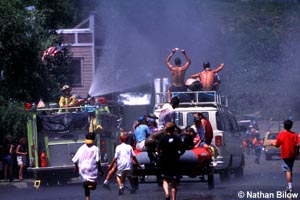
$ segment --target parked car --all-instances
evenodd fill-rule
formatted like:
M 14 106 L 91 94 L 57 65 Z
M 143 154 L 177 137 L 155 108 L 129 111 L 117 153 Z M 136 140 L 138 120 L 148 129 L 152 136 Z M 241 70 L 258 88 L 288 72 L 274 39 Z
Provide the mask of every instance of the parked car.
M 255 128 L 257 131 L 259 128 L 257 122 L 252 120 L 239 120 L 238 122 L 239 130 L 242 132 L 246 133 L 249 128 Z
M 279 158 L 280 154 L 280 148 L 274 147 L 276 146 L 271 145 L 272 142 L 275 142 L 278 134 L 278 132 L 268 132 L 265 134 L 264 145 L 264 151 L 266 160 L 268 160 L 272 159 L 272 156 L 278 156 Z

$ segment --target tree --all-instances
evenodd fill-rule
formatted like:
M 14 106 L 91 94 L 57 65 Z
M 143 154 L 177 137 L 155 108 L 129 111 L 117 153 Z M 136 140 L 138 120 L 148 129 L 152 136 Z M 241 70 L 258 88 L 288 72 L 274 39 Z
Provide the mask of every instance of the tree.
M 69 47 L 63 47 L 63 54 L 60 54 L 53 59 L 48 57 L 47 62 L 42 62 L 41 58 L 43 51 L 52 46 L 62 49 L 60 36 L 56 34 L 55 30 L 62 28 L 72 27 L 86 17 L 94 7 L 97 1 L 93 0 L 86 1 L 82 0 L 55 0 L 49 1 L 27 0 L 2 0 L 0 4 L 0 70 L 3 74 L 5 78 L 0 80 L 1 87 L 0 100 L 13 98 L 12 99 L 20 101 L 38 101 L 42 96 L 45 101 L 57 100 L 60 90 L 61 85 L 67 81 L 64 75 L 69 70 L 68 65 L 70 62 L 71 55 L 69 51 Z
M 26 120 L 26 115 L 19 111 L 23 109 L 24 102 L 37 102 L 41 97 L 46 101 L 57 100 L 60 93 L 60 87 L 66 80 L 65 74 L 68 72 L 68 67 L 71 57 L 68 46 L 64 47 L 61 46 L 60 36 L 56 34 L 55 30 L 62 27 L 64 28 L 68 25 L 75 23 L 81 13 L 73 13 L 80 10 L 75 1 L 70 0 L 64 1 L 58 0 L 48 1 L 26 0 L 28 1 L 18 0 L 2 0 L 0 3 L 0 70 L 1 74 L 0 83 L 1 88 L 0 93 L 0 130 L 3 135 L 8 133 L 18 135 L 25 133 L 24 123 Z M 44 50 L 52 46 L 62 49 L 61 53 L 54 56 L 48 56 L 43 63 L 41 59 Z

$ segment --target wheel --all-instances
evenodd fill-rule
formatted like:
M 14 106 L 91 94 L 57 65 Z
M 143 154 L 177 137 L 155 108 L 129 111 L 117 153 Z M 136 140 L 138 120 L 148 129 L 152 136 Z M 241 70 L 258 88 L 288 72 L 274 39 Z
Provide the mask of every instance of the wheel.
M 227 168 L 221 171 L 220 171 L 219 175 L 221 182 L 228 181 L 230 178 L 230 169 L 228 166 Z
M 208 189 L 214 189 L 214 175 L 212 174 L 208 174 Z
M 242 157 L 242 160 L 238 168 L 237 167 L 234 171 L 235 178 L 242 178 L 244 175 L 244 166 L 245 164 L 244 157 Z
M 241 165 L 236 169 L 234 171 L 235 178 L 242 178 L 244 175 L 244 167 Z

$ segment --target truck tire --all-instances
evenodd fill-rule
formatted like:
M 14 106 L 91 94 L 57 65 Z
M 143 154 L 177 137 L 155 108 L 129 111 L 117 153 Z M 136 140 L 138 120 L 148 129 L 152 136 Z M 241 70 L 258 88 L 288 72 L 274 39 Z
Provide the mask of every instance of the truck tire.
M 239 167 L 234 170 L 235 179 L 236 178 L 242 178 L 244 175 L 244 168 L 241 164 Z
M 228 181 L 230 178 L 231 173 L 231 169 L 232 157 L 230 157 L 229 163 L 227 167 L 223 170 L 220 171 L 219 175 L 221 182 Z
M 230 178 L 230 167 L 227 167 L 227 168 L 219 172 L 219 176 L 222 183 L 223 182 L 228 181 Z
M 242 178 L 244 175 L 244 167 L 245 163 L 244 156 L 242 156 L 242 159 L 240 164 L 239 167 L 234 170 L 235 179 L 236 178 Z
M 209 190 L 214 189 L 214 175 L 212 174 L 208 174 L 208 189 L 211 189 Z

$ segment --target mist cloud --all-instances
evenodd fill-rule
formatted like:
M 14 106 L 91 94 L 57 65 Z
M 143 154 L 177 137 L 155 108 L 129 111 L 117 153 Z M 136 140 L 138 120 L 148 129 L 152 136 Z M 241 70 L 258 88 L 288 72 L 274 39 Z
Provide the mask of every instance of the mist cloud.
M 244 30 L 234 21 L 247 19 L 247 12 L 242 16 L 235 16 L 235 13 L 239 13 L 233 2 L 212 1 L 172 0 L 130 0 L 126 1 L 108 0 L 100 3 L 96 11 L 96 15 L 101 18 L 101 31 L 98 35 L 103 42 L 102 52 L 96 75 L 90 90 L 91 95 L 101 95 L 113 92 L 120 92 L 128 90 L 132 90 L 141 85 L 152 84 L 154 78 L 171 77 L 164 60 L 174 47 L 183 48 L 192 59 L 192 63 L 186 74 L 186 79 L 191 74 L 202 71 L 202 63 L 209 60 L 214 69 L 221 63 L 225 63 L 224 69 L 220 72 L 221 80 L 221 91 L 225 94 L 234 98 L 235 104 L 249 104 L 247 112 L 253 108 L 253 112 L 257 111 L 260 107 L 268 112 L 279 111 L 287 112 L 297 107 L 298 101 L 293 101 L 300 85 L 298 75 L 300 71 L 299 64 L 299 35 L 297 31 L 289 32 L 295 25 L 289 23 L 290 17 L 299 18 L 300 10 L 286 10 L 279 19 L 281 24 L 286 26 L 287 32 L 284 38 L 279 37 L 282 42 L 282 48 L 265 41 L 269 38 L 260 38 L 259 35 L 254 35 L 251 43 L 244 46 L 252 45 L 254 48 L 247 52 L 240 46 L 243 38 L 238 38 Z M 274 32 L 277 27 L 266 23 L 265 27 L 259 27 L 265 30 L 270 29 L 270 33 Z M 247 57 L 257 51 L 259 56 L 251 60 Z M 265 98 L 257 98 L 257 91 L 265 94 Z M 174 57 L 181 56 L 183 63 L 185 58 L 178 52 Z M 269 52 L 276 52 L 275 56 Z M 250 8 L 248 12 L 253 12 Z M 247 31 L 242 34 L 247 35 Z

